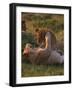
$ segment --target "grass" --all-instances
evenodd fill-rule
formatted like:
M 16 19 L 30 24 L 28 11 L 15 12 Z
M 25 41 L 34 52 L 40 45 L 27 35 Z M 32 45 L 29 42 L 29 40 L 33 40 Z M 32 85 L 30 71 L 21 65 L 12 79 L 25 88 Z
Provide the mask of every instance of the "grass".
M 56 75 L 60 76 L 58 75 L 64 75 L 64 65 L 34 65 L 27 63 L 23 63 L 22 66 L 22 75 L 20 76 L 25 77 L 31 77 L 35 76 L 33 77 L 38 76 L 58 76 Z

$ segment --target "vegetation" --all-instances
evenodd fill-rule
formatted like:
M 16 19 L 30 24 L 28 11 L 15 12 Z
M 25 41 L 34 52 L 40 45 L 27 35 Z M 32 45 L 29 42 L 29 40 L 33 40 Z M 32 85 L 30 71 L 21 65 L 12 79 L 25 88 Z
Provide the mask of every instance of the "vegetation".
M 25 77 L 39 76 L 50 76 L 63 75 L 64 74 L 64 70 L 63 67 L 64 69 L 63 65 L 35 65 L 24 63 L 22 65 L 22 77 L 26 76 Z
M 22 52 L 23 52 L 23 48 L 25 47 L 26 43 L 30 43 L 34 46 L 32 47 L 36 47 L 36 42 L 34 38 L 34 32 L 36 28 L 51 28 L 54 32 L 58 41 L 60 42 L 64 42 L 64 15 L 60 14 L 62 15 L 56 14 L 40 14 L 36 13 L 38 14 L 28 13 L 22 13 L 22 23 L 24 20 L 26 27 L 25 25 L 26 29 L 27 30 L 22 29 L 22 30 L 23 31 L 23 30 L 27 32 L 26 33 L 24 32 L 22 32 Z M 60 75 L 64 75 L 64 65 L 33 65 L 30 63 L 29 62 L 22 54 L 22 68 L 21 66 L 22 70 L 21 75 L 23 77 L 40 76 L 51 76 Z M 62 45 L 60 49 L 63 51 L 64 51 L 64 46 L 63 48 Z

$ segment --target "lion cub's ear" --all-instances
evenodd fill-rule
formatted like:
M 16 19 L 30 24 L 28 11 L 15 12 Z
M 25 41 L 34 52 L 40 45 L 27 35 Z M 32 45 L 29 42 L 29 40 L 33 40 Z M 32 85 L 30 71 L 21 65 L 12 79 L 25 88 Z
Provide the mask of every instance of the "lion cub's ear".
M 32 45 L 30 44 L 29 43 L 29 47 L 32 48 Z
M 32 48 L 32 45 L 29 43 L 27 43 L 25 47 L 26 48 Z

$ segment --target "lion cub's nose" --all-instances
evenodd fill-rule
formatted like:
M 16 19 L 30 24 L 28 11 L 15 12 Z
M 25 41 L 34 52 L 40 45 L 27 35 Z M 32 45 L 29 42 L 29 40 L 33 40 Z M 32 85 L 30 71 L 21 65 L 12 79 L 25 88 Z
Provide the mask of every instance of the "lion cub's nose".
M 29 48 L 25 48 L 23 52 L 23 55 L 27 57 L 29 56 Z

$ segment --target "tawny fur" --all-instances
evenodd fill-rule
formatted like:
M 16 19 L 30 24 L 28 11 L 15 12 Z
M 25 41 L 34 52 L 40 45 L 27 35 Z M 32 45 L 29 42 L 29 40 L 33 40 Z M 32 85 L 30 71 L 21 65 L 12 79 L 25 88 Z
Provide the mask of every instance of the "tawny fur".
M 39 48 L 31 48 L 30 45 L 26 44 L 26 47 L 25 48 L 29 48 L 29 52 L 29 56 L 26 58 L 28 59 L 30 63 L 35 64 L 60 64 L 64 63 L 64 55 L 60 55 L 56 50 L 51 50 L 44 48 L 45 49 Z M 25 57 L 25 54 L 28 54 L 28 53 L 24 53 L 25 51 L 25 49 L 24 49 L 23 53 Z M 29 47 L 27 47 L 27 46 L 28 46 Z
M 44 48 L 56 49 L 54 48 L 56 48 L 56 44 L 57 42 L 56 37 L 52 30 L 48 29 L 44 29 L 38 30 L 40 29 L 36 29 L 35 34 L 35 36 L 37 43 L 40 47 L 44 46 Z

